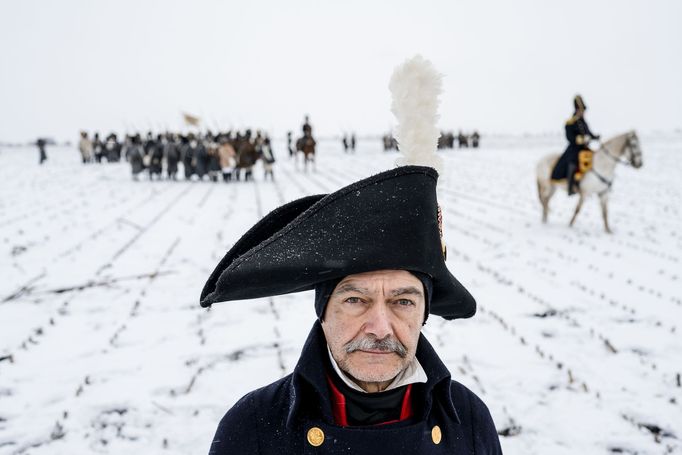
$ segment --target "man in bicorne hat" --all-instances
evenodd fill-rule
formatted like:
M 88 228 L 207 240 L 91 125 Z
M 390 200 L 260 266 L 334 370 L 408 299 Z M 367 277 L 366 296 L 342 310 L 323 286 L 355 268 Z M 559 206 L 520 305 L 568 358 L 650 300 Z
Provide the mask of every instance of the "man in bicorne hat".
M 560 180 L 567 179 L 568 195 L 576 194 L 578 181 L 576 178 L 576 172 L 579 168 L 579 155 L 581 151 L 586 151 L 591 152 L 589 145 L 590 140 L 600 138 L 600 136 L 593 134 L 590 130 L 584 117 L 586 106 L 581 96 L 577 94 L 574 98 L 574 115 L 566 122 L 565 129 L 566 138 L 569 142 L 568 146 L 557 162 L 552 172 L 551 180 Z
M 420 330 L 431 314 L 450 320 L 474 316 L 476 301 L 446 267 L 436 192 L 437 172 L 432 167 L 407 165 L 372 176 L 328 195 L 305 197 L 278 208 L 253 226 L 222 259 L 202 290 L 201 305 L 207 307 L 217 302 L 265 297 L 314 289 L 317 317 L 293 373 L 240 399 L 221 420 L 210 449 L 211 454 L 455 454 L 501 454 L 497 432 L 486 405 L 472 392 L 455 380 Z

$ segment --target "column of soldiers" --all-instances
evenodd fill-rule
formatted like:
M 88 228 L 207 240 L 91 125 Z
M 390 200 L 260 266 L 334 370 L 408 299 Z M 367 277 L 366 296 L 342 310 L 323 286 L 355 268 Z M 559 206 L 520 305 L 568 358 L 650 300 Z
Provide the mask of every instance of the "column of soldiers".
M 84 164 L 94 162 L 100 163 L 104 161 L 109 162 L 117 162 L 121 160 L 122 154 L 122 145 L 119 141 L 116 134 L 112 132 L 103 140 L 100 138 L 99 133 L 95 133 L 93 139 L 89 139 L 86 132 L 81 132 L 81 137 L 79 141 L 79 150 Z
M 273 165 L 275 161 L 270 138 L 258 131 L 254 137 L 250 129 L 242 133 L 229 131 L 215 134 L 209 131 L 203 134 L 190 134 L 168 133 L 154 135 L 149 131 L 144 139 L 138 134 L 126 136 L 123 141 L 118 141 L 116 134 L 112 132 L 103 143 L 96 132 L 92 141 L 85 132 L 81 132 L 79 147 L 83 163 L 100 162 L 117 162 L 124 159 L 130 163 L 133 179 L 137 180 L 140 174 L 146 171 L 150 180 L 161 180 L 165 175 L 168 180 L 177 180 L 181 163 L 185 180 L 202 180 L 206 178 L 211 181 L 253 180 L 253 168 L 258 160 L 262 160 L 265 172 L 264 177 L 274 180 Z
M 342 138 L 342 144 L 344 153 L 355 153 L 357 142 L 355 133 L 349 134 L 344 134 Z
M 384 151 L 389 151 L 393 150 L 398 151 L 398 145 L 397 141 L 394 136 L 390 133 L 382 136 L 383 146 Z
M 476 131 L 469 135 L 465 134 L 460 130 L 456 136 L 452 131 L 446 132 L 441 132 L 438 142 L 438 149 L 451 149 L 455 148 L 455 141 L 457 142 L 458 148 L 478 148 L 480 143 L 480 134 Z
M 455 148 L 455 141 L 457 142 L 458 148 L 478 148 L 480 144 L 480 135 L 476 130 L 470 135 L 466 135 L 460 130 L 456 136 L 452 131 L 447 132 L 443 131 L 438 140 L 438 149 L 451 149 Z M 383 147 L 384 151 L 398 150 L 398 144 L 396 139 L 390 133 L 382 136 Z

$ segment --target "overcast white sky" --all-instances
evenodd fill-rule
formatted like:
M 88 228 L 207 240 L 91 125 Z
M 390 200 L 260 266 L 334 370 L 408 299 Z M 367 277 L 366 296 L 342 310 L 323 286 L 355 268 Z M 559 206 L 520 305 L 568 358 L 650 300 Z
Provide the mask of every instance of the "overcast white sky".
M 588 106 L 588 119 L 593 131 L 608 134 L 632 128 L 644 131 L 682 129 L 682 2 L 673 0 L 570 1 L 512 0 L 420 1 L 372 0 L 317 1 L 119 0 L 113 1 L 83 0 L 0 0 L 0 141 L 23 141 L 40 135 L 75 140 L 80 129 L 105 132 L 181 126 L 181 110 L 200 116 L 211 126 L 262 127 L 279 136 L 289 129 L 298 131 L 303 115 L 309 113 L 317 134 L 334 134 L 353 129 L 361 133 L 382 133 L 393 124 L 387 85 L 393 68 L 408 57 L 421 52 L 445 75 L 441 109 L 441 127 L 452 129 L 476 127 L 485 132 L 561 132 L 565 119 L 571 115 L 573 94 L 581 92 Z

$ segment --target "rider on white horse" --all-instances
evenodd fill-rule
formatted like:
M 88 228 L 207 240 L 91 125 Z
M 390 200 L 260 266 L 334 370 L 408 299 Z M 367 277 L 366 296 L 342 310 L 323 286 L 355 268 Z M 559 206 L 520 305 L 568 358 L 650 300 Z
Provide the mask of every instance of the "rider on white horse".
M 568 194 L 571 195 L 577 191 L 576 172 L 578 169 L 578 161 L 579 153 L 584 150 L 589 150 L 589 141 L 592 139 L 598 139 L 601 137 L 592 133 L 584 118 L 586 107 L 581 96 L 577 94 L 574 98 L 574 115 L 566 122 L 565 131 L 566 137 L 569 142 L 568 146 L 557 162 L 552 172 L 551 179 L 556 180 L 568 179 Z

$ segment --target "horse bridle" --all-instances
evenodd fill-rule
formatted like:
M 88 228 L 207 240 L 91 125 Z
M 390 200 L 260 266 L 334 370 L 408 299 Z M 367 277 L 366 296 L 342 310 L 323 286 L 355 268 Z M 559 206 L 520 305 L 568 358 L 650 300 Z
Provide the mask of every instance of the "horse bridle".
M 606 154 L 610 158 L 617 164 L 621 164 L 629 166 L 633 166 L 632 162 L 627 160 L 623 160 L 618 156 L 611 153 L 608 148 L 604 143 L 600 141 L 600 147 L 597 151 L 597 153 L 602 152 Z M 600 196 L 610 191 L 613 181 L 608 179 L 596 171 L 592 167 L 589 172 L 593 173 L 600 181 L 606 185 L 606 188 L 597 194 Z M 632 143 L 632 134 L 628 134 L 626 142 L 623 148 L 623 153 L 628 149 L 631 151 L 634 156 L 634 149 Z
M 618 156 L 611 153 L 606 144 L 600 141 L 600 147 L 597 151 L 597 153 L 602 151 L 610 158 L 618 164 L 622 164 L 628 166 L 633 166 L 632 162 L 628 160 L 623 160 Z M 629 149 L 632 153 L 634 150 L 631 141 L 633 136 L 632 134 L 628 134 L 626 142 L 623 148 L 624 152 Z

